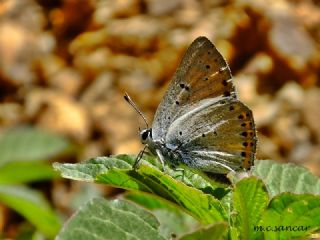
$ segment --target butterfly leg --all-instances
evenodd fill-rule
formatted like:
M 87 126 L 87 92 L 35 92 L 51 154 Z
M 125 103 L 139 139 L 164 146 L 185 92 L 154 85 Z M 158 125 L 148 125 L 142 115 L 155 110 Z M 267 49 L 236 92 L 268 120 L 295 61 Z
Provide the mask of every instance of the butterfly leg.
M 134 163 L 132 167 L 135 171 L 137 167 L 137 165 L 142 158 L 144 153 L 145 152 L 147 147 L 149 146 L 145 145 L 144 147 L 139 153 L 136 158 Z
M 163 156 L 160 150 L 158 149 L 156 149 L 156 152 L 160 161 L 160 164 L 161 162 L 163 172 L 165 172 L 165 170 L 164 161 L 165 161 Z

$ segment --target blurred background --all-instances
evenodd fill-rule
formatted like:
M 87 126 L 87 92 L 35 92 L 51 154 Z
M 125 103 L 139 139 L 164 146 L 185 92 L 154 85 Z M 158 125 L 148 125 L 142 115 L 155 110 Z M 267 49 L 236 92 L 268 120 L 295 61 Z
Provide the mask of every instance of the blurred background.
M 92 157 L 124 153 L 138 153 L 141 148 L 138 133 L 138 126 L 144 127 L 138 116 L 123 99 L 124 92 L 128 92 L 151 123 L 155 111 L 185 50 L 197 36 L 206 36 L 213 42 L 229 63 L 240 99 L 252 109 L 257 127 L 259 141 L 256 159 L 269 159 L 303 165 L 320 177 L 320 0 L 281 0 L 277 1 L 235 0 L 226 1 L 220 0 L 89 0 L 85 1 L 67 0 L 0 0 L 0 239 L 37 239 L 52 238 L 63 223 L 82 202 L 96 195 L 114 197 L 122 191 L 108 187 L 63 180 L 52 171 L 51 163 L 55 161 L 75 163 Z M 25 211 L 30 205 L 17 204 L 16 199 L 33 203 L 40 201 L 53 217 L 55 222 L 40 223 L 32 214 Z M 51 229 L 44 224 L 56 226 Z

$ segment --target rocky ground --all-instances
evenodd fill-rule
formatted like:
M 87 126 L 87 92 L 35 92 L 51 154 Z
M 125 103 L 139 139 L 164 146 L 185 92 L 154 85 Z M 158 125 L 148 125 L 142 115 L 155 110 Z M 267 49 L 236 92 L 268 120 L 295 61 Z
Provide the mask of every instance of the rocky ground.
M 128 92 L 151 122 L 154 113 L 186 48 L 197 36 L 206 35 L 216 46 L 229 63 L 240 99 L 252 109 L 257 127 L 259 141 L 257 159 L 270 159 L 304 165 L 316 174 L 320 174 L 320 2 L 315 0 L 287 0 L 273 1 L 237 0 L 232 1 L 214 0 L 118 0 L 90 1 L 62 0 L 49 1 L 41 0 L 0 0 L 0 130 L 21 125 L 32 125 L 64 135 L 83 148 L 76 161 L 96 156 L 124 153 L 137 153 L 141 148 L 138 135 L 138 126 L 144 126 L 137 115 L 123 99 L 124 92 Z

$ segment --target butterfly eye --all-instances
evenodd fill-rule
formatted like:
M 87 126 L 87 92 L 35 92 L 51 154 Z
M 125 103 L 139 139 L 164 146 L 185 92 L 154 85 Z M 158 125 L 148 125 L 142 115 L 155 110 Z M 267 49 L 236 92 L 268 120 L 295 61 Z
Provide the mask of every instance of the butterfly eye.
M 146 140 L 148 138 L 149 132 L 150 131 L 144 131 L 141 135 L 142 140 Z
M 152 130 L 150 127 L 149 129 L 145 129 L 140 132 L 140 138 L 142 142 L 142 143 L 146 143 L 146 140 L 149 138 L 153 139 L 152 138 Z

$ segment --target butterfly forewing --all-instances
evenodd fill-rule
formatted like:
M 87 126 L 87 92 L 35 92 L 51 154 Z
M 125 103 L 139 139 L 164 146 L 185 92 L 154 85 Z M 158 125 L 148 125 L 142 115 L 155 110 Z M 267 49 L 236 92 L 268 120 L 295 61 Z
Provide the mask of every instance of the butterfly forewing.
M 225 166 L 224 171 L 244 169 L 248 169 L 252 166 L 254 159 L 256 143 L 256 134 L 254 122 L 251 110 L 238 100 L 227 98 L 223 98 L 218 101 L 212 101 L 203 102 L 199 108 L 191 109 L 185 114 L 176 119 L 169 128 L 165 140 L 168 146 L 173 148 L 181 153 L 186 164 L 202 170 L 213 172 L 223 172 L 223 166 Z M 187 162 L 192 160 L 192 164 Z
M 228 65 L 222 56 L 208 39 L 204 37 L 198 37 L 191 45 L 188 49 L 183 58 L 164 97 L 157 110 L 152 128 L 153 130 L 153 139 L 164 139 L 168 128 L 175 119 L 189 111 L 191 106 L 197 105 L 201 100 L 219 98 L 223 97 L 236 98 L 235 88 L 231 80 L 231 74 Z

